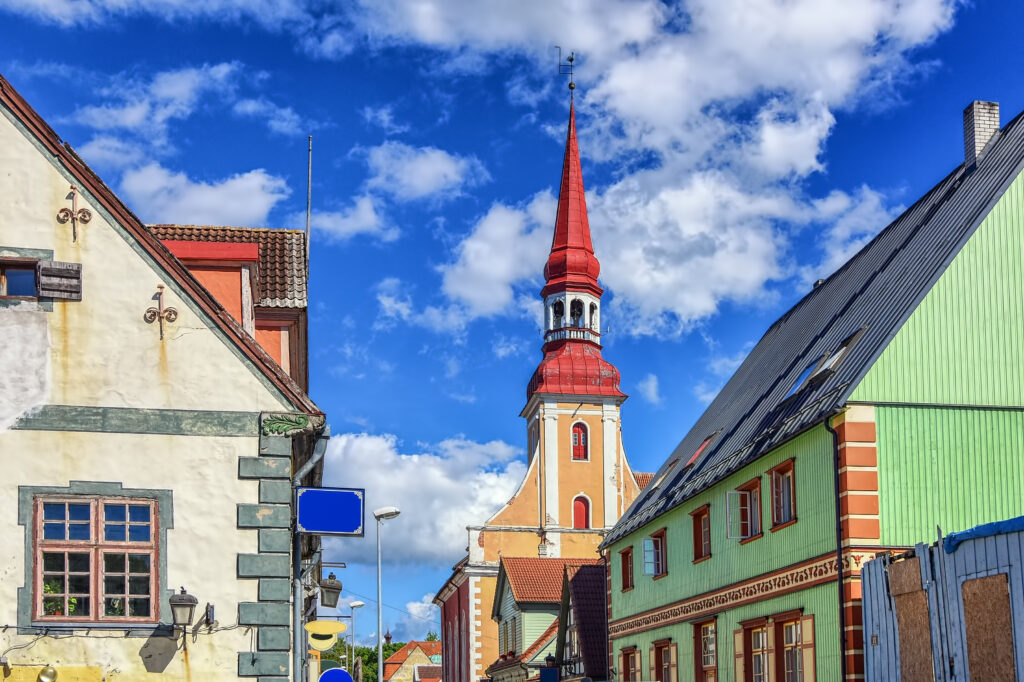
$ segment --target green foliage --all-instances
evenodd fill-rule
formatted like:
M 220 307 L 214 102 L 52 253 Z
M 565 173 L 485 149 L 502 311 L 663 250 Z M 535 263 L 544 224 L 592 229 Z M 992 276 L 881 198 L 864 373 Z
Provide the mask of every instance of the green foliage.
M 439 641 L 440 639 L 438 633 L 433 631 L 429 631 L 426 637 L 426 641 L 430 642 Z
M 363 670 L 363 682 L 377 682 L 377 647 L 356 646 L 356 656 L 362 660 Z M 348 643 L 340 641 L 331 649 L 323 653 L 321 658 L 330 660 L 341 661 L 343 656 L 347 655 Z M 385 660 L 403 647 L 406 642 L 393 642 L 383 646 L 383 656 Z

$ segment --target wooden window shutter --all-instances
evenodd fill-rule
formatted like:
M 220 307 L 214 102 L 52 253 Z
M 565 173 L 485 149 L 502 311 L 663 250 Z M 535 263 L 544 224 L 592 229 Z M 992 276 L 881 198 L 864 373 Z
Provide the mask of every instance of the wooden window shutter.
M 53 261 L 37 261 L 36 266 L 36 275 L 37 293 L 40 298 L 50 298 L 64 300 L 78 301 L 82 300 L 82 264 Z
M 627 674 L 624 664 L 624 654 L 620 653 L 617 658 L 617 666 L 619 673 L 619 679 L 623 682 L 628 682 L 626 674 Z
M 775 632 L 776 628 L 770 623 L 768 623 L 765 628 L 765 634 L 767 649 L 767 668 L 770 676 L 776 669 L 775 642 Z
M 804 682 L 815 682 L 816 678 L 815 655 L 814 622 L 814 615 L 807 615 L 800 618 L 801 644 L 801 649 L 803 669 L 803 678 Z
M 652 646 L 649 649 L 649 675 L 648 680 L 654 681 L 658 679 L 657 674 L 656 647 Z
M 744 648 L 744 632 L 741 628 L 733 631 L 734 662 L 735 668 L 735 678 L 737 682 L 741 682 L 746 680 L 745 671 Z
M 670 661 L 669 682 L 679 682 L 678 672 L 677 644 L 673 643 L 670 647 Z

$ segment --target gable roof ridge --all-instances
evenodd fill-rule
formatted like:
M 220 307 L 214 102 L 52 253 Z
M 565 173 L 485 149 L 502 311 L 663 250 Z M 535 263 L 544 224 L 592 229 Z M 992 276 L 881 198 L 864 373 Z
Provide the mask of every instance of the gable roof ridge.
M 297 408 L 311 414 L 323 414 L 308 395 L 242 328 L 216 299 L 146 227 L 142 222 L 65 141 L 60 137 L 0 73 L 0 101 L 53 155 L 58 163 L 66 168 L 116 221 L 129 232 L 167 274 L 176 281 L 202 310 L 275 386 Z

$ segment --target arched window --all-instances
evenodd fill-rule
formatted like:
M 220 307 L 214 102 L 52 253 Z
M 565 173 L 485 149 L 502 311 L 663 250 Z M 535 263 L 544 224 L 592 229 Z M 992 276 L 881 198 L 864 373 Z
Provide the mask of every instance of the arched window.
M 563 327 L 564 309 L 564 303 L 560 300 L 556 300 L 552 306 L 552 329 L 559 329 Z
M 589 502 L 585 496 L 577 496 L 573 502 L 573 528 L 578 529 L 585 529 L 590 528 L 590 507 Z
M 573 299 L 570 305 L 570 310 L 571 326 L 575 327 L 579 327 L 583 326 L 584 305 L 582 301 L 578 299 Z
M 596 303 L 591 303 L 589 307 L 589 316 L 590 328 L 595 331 L 599 331 L 598 321 L 597 316 L 598 307 Z
M 576 461 L 588 460 L 588 431 L 586 425 L 581 422 L 576 422 L 572 428 L 572 459 Z

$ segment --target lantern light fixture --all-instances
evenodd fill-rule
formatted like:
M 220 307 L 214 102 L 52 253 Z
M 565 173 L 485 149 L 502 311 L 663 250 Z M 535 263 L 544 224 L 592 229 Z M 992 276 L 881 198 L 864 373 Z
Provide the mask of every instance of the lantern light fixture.
M 320 590 L 320 601 L 321 605 L 327 608 L 336 608 L 338 603 L 343 586 L 341 581 L 337 580 L 335 575 L 332 571 L 326 579 L 321 579 L 319 584 Z
M 169 601 L 172 613 L 173 623 L 175 628 L 186 628 L 192 623 L 195 609 L 198 603 L 198 599 L 193 595 L 188 594 L 183 586 L 180 593 L 170 596 Z

